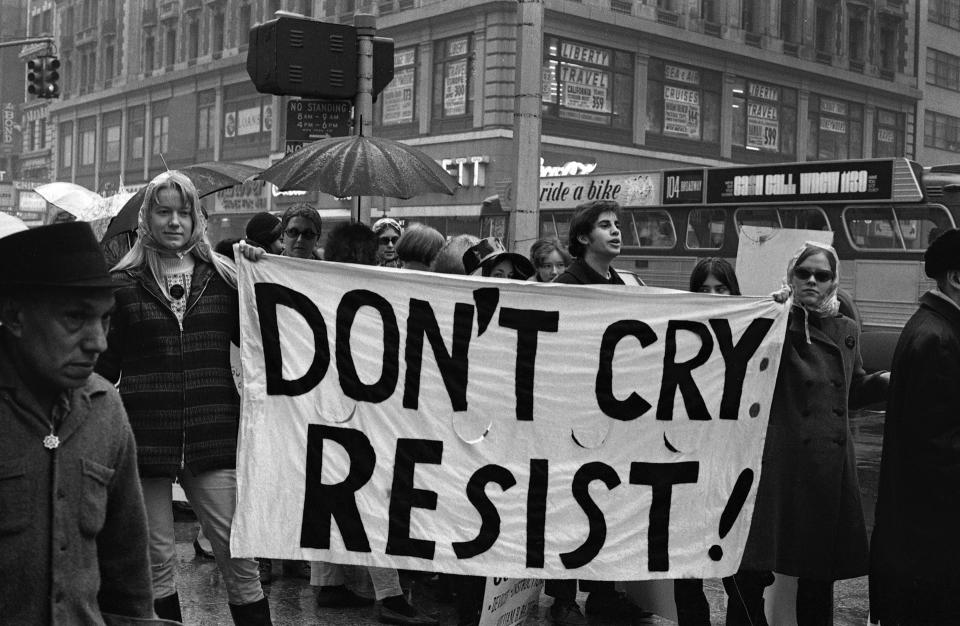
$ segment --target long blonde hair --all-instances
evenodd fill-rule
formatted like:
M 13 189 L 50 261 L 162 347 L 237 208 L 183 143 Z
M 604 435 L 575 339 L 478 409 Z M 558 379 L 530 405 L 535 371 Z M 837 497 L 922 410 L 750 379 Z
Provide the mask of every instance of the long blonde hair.
M 184 174 L 176 169 L 162 173 L 151 180 L 146 189 L 138 217 L 137 240 L 131 248 L 114 267 L 112 271 L 119 271 L 131 269 L 148 269 L 154 280 L 167 298 L 173 300 L 166 286 L 160 264 L 161 253 L 170 251 L 154 238 L 149 226 L 151 212 L 159 203 L 159 194 L 162 190 L 169 189 L 177 193 L 191 213 L 193 226 L 189 241 L 180 249 L 174 253 L 181 258 L 188 254 L 192 254 L 198 259 L 212 264 L 220 276 L 233 288 L 237 287 L 236 270 L 230 260 L 214 251 L 207 235 L 207 222 L 201 209 L 199 195 L 193 182 Z

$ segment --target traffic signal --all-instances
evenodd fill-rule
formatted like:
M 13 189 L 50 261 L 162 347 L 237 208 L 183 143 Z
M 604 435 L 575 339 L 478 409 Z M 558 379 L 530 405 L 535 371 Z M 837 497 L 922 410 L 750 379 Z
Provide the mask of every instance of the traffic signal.
M 377 95 L 394 79 L 394 40 L 389 38 L 381 37 L 374 37 L 372 90 L 373 98 L 375 102 Z
M 247 60 L 247 71 L 257 90 L 262 93 L 333 99 L 350 99 L 357 93 L 357 34 L 354 26 L 324 22 L 306 17 L 282 15 L 251 29 Z
M 28 83 L 27 92 L 41 98 L 52 98 L 59 97 L 60 93 L 58 82 L 60 62 L 57 57 L 50 55 L 43 55 L 28 61 L 27 66 L 28 70 L 27 79 Z

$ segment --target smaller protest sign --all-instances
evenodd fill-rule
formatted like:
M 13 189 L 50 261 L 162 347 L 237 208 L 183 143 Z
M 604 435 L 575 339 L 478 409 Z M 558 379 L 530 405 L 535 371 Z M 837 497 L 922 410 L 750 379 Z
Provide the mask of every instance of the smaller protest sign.
M 478 626 L 522 626 L 530 615 L 536 617 L 539 606 L 540 595 L 543 588 L 543 580 L 526 578 L 520 579 L 487 577 L 483 605 Z

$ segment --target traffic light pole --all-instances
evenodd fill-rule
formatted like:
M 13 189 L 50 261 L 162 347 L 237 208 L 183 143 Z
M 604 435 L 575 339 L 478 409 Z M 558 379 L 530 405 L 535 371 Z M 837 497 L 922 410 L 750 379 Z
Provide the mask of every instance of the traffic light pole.
M 373 40 L 376 33 L 376 19 L 375 15 L 357 14 L 354 18 L 354 23 L 357 33 L 358 59 L 358 74 L 357 93 L 354 99 L 355 133 L 365 136 L 372 136 L 373 102 L 372 90 L 373 78 L 373 53 L 374 45 Z M 369 225 L 371 221 L 371 198 L 367 196 L 359 196 L 357 202 L 357 210 L 356 221 Z

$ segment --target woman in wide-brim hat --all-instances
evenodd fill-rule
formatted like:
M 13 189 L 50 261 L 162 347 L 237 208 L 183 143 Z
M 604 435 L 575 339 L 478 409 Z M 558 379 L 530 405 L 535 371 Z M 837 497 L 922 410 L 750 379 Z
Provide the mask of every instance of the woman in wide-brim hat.
M 467 249 L 463 256 L 463 264 L 467 275 L 481 275 L 485 277 L 518 279 L 525 280 L 535 273 L 535 269 L 530 261 L 523 255 L 507 251 L 498 237 L 488 237 Z
M 229 260 L 212 251 L 197 191 L 188 176 L 173 170 L 157 177 L 149 183 L 140 209 L 136 243 L 114 268 L 114 277 L 130 282 L 116 290 L 116 309 L 108 338 L 108 349 L 99 360 L 97 371 L 118 385 L 137 441 L 137 456 L 149 524 L 155 610 L 160 618 L 182 619 L 174 576 L 176 549 L 172 508 L 172 482 L 179 480 L 212 547 L 222 575 L 234 621 L 239 624 L 270 624 L 269 608 L 259 581 L 256 560 L 231 558 L 229 547 L 230 530 L 236 502 L 236 459 L 240 404 L 230 365 L 231 340 L 239 335 L 239 312 L 235 268 Z

